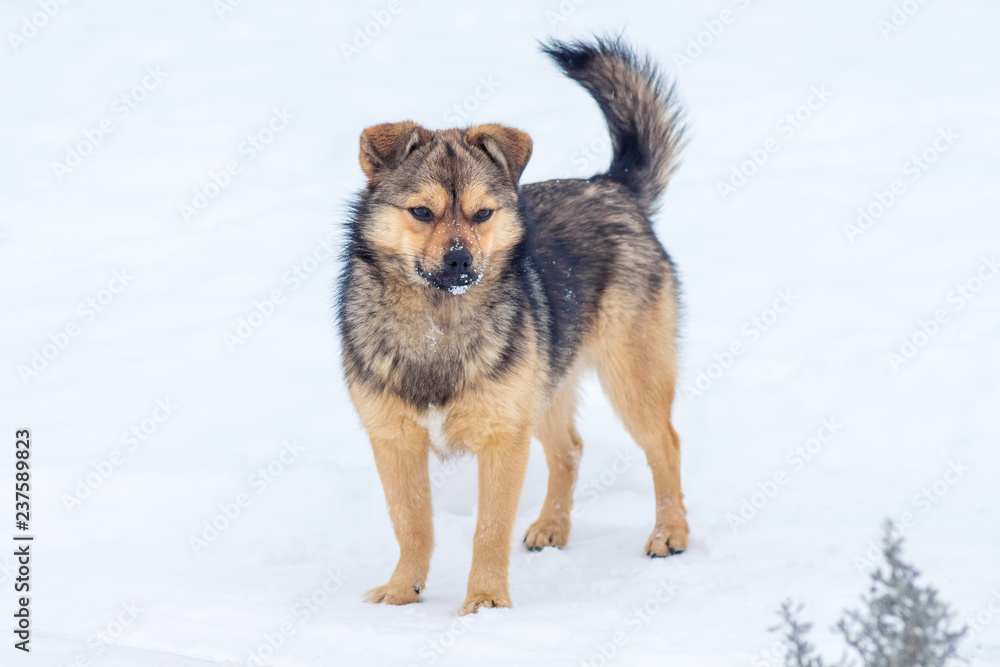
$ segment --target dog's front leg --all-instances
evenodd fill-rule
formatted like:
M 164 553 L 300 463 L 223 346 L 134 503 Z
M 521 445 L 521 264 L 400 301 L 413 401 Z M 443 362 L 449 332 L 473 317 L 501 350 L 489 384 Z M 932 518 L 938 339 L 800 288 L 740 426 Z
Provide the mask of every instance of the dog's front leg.
M 511 433 L 492 436 L 477 449 L 479 493 L 477 524 L 473 548 L 473 557 L 466 598 L 461 611 L 462 615 L 472 613 L 481 607 L 510 607 L 508 572 L 513 527 L 529 456 L 530 429 L 526 426 Z
M 370 590 L 366 594 L 370 601 L 398 605 L 416 602 L 426 580 L 433 548 L 433 531 L 431 489 L 428 468 L 428 445 L 426 435 L 417 424 L 408 421 L 394 438 L 372 433 L 371 438 L 376 464 L 382 483 L 390 515 L 400 551 L 398 563 L 388 583 Z

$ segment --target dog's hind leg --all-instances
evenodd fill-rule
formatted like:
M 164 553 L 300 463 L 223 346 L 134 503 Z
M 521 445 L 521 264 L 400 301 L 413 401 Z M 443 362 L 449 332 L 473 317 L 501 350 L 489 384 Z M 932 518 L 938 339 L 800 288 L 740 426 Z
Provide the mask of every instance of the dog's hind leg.
M 652 473 L 656 500 L 654 529 L 646 544 L 646 553 L 652 557 L 661 557 L 682 552 L 687 546 L 689 532 L 680 481 L 680 440 L 671 423 L 671 408 L 675 393 L 676 369 L 676 307 L 672 293 L 664 291 L 657 295 L 655 304 L 634 309 L 632 316 L 624 309 L 606 313 L 601 333 L 601 353 L 598 357 L 598 373 L 602 384 L 615 410 L 632 436 L 645 452 Z
M 566 545 L 569 536 L 574 487 L 577 479 L 579 461 L 582 451 L 582 442 L 574 424 L 574 415 L 576 403 L 578 381 L 575 375 L 567 379 L 552 400 L 535 434 L 543 445 L 549 473 L 547 494 L 539 517 L 528 529 L 523 542 L 529 550 L 538 550 L 550 546 L 561 547 Z

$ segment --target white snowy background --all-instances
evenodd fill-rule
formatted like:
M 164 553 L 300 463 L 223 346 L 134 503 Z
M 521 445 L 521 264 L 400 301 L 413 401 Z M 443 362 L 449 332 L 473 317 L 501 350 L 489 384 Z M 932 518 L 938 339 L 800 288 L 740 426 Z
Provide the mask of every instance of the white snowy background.
M 990 267 L 1000 252 L 997 181 L 1000 152 L 1000 6 L 988 0 L 713 1 L 365 2 L 6 0 L 0 9 L 0 314 L 0 463 L 4 519 L 13 535 L 13 432 L 32 429 L 33 498 L 32 653 L 15 652 L 8 628 L 0 663 L 54 666 L 326 665 L 775 665 L 775 610 L 785 597 L 805 602 L 816 643 L 832 659 L 843 645 L 830 627 L 867 587 L 866 557 L 884 519 L 907 520 L 905 554 L 972 628 L 962 647 L 972 665 L 1000 665 L 1000 387 L 1000 279 Z M 585 446 L 570 546 L 529 556 L 518 543 L 544 500 L 546 469 L 536 443 L 518 513 L 510 576 L 514 607 L 458 619 L 472 548 L 476 492 L 474 460 L 434 464 L 436 549 L 422 604 L 394 608 L 362 602 L 363 590 L 386 581 L 398 555 L 373 459 L 342 382 L 331 296 L 348 200 L 362 184 L 356 141 L 364 125 L 410 118 L 432 128 L 496 120 L 525 129 L 536 144 L 523 182 L 596 173 L 609 161 L 607 135 L 595 103 L 537 52 L 536 39 L 619 32 L 657 58 L 676 84 L 690 123 L 690 143 L 656 220 L 657 232 L 679 266 L 685 289 L 683 372 L 675 411 L 692 535 L 683 556 L 651 561 L 641 551 L 653 521 L 652 481 L 644 461 L 592 381 L 578 419 Z M 12 546 L 0 550 L 0 612 L 10 626 L 14 607 Z

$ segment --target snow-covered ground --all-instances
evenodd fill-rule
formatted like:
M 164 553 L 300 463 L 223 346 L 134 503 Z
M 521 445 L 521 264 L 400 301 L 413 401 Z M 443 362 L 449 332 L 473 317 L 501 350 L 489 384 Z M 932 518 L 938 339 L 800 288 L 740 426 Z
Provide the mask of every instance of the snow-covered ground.
M 13 535 L 14 430 L 32 429 L 32 653 L 16 652 L 8 630 L 0 664 L 67 665 L 763 665 L 780 601 L 802 599 L 818 645 L 834 658 L 841 641 L 828 629 L 866 588 L 866 554 L 886 517 L 906 521 L 906 554 L 973 628 L 963 647 L 973 665 L 1000 665 L 1000 387 L 1000 204 L 996 187 L 1000 157 L 1000 7 L 994 2 L 726 0 L 710 3 L 558 0 L 481 3 L 368 0 L 364 2 L 9 0 L 0 9 L 5 44 L 0 71 L 0 262 L 3 513 Z M 475 510 L 475 461 L 434 465 L 437 546 L 423 603 L 400 608 L 366 604 L 360 594 L 387 579 L 398 554 L 372 457 L 341 380 L 331 303 L 345 203 L 362 182 L 356 139 L 365 124 L 410 118 L 431 127 L 498 120 L 530 131 L 536 149 L 523 181 L 593 174 L 608 163 L 607 137 L 595 104 L 535 51 L 536 38 L 619 31 L 660 59 L 686 104 L 692 139 L 657 220 L 657 231 L 681 268 L 686 302 L 682 390 L 676 409 L 693 543 L 682 557 L 650 561 L 641 550 L 653 520 L 652 482 L 644 462 L 593 382 L 578 421 L 586 445 L 570 546 L 533 555 L 515 546 L 510 574 L 515 607 L 458 618 L 471 552 Z M 544 495 L 545 461 L 535 444 L 514 538 L 537 516 Z M 15 604 L 12 546 L 0 555 L 0 613 L 10 620 Z

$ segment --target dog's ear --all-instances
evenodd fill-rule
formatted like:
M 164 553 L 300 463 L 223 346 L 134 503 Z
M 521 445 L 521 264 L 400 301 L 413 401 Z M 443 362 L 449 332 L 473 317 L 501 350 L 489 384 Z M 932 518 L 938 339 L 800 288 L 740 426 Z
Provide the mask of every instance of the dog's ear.
M 362 133 L 360 139 L 360 164 L 371 185 L 378 184 L 385 172 L 397 168 L 412 151 L 430 141 L 433 135 L 430 131 L 410 121 L 394 123 L 385 123 L 366 128 Z
M 465 132 L 465 139 L 470 145 L 478 147 L 485 151 L 490 158 L 507 173 L 512 184 L 516 186 L 531 156 L 532 150 L 532 140 L 528 134 L 517 129 L 497 124 L 486 124 L 468 128 Z

